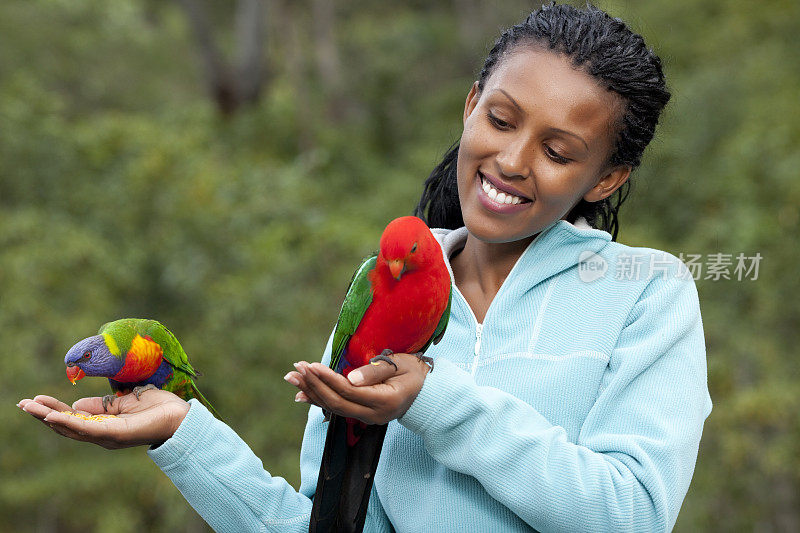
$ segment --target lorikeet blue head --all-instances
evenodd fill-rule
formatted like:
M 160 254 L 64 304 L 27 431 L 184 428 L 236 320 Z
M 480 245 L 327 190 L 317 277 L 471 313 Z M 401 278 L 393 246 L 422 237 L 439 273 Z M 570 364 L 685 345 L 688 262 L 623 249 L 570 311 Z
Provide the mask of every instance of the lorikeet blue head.
M 108 377 L 116 375 L 124 363 L 112 338 L 110 346 L 105 335 L 96 335 L 82 340 L 75 344 L 68 352 L 65 357 L 66 373 L 69 380 L 74 384 L 85 376 L 101 376 Z

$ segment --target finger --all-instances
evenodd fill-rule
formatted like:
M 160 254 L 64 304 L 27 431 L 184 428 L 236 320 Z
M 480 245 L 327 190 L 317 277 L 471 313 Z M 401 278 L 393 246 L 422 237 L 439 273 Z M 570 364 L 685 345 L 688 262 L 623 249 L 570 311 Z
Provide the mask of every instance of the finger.
M 300 382 L 300 378 L 302 377 L 300 373 L 292 371 L 288 373 L 284 376 L 284 380 L 291 384 L 291 385 L 298 386 Z
M 320 378 L 316 373 L 317 367 L 312 370 L 307 372 L 304 381 L 308 388 L 304 391 L 312 398 L 318 398 L 320 402 L 318 405 L 332 412 L 345 416 L 359 419 L 370 423 L 375 414 L 374 409 L 365 406 L 351 401 L 339 394 L 324 382 Z M 333 373 L 344 381 L 351 388 L 355 389 L 343 376 Z M 330 370 L 323 366 L 318 365 L 324 369 Z
M 42 420 L 50 413 L 54 411 L 51 408 L 32 400 L 29 400 L 21 402 L 21 409 L 25 412 L 30 414 L 36 418 Z
M 309 367 L 312 373 L 317 377 L 338 395 L 348 400 L 370 408 L 383 408 L 385 404 L 386 395 L 395 392 L 395 387 L 391 385 L 380 382 L 371 386 L 362 386 L 356 387 L 345 377 L 319 364 L 315 363 Z M 388 363 L 384 363 L 388 366 L 393 369 Z
M 108 405 L 108 409 L 104 408 L 102 400 L 102 397 L 86 397 L 78 400 L 73 403 L 72 408 L 81 410 L 94 415 L 112 414 L 116 415 L 120 414 L 121 404 L 122 404 L 121 397 L 114 398 L 114 400 Z
M 60 435 L 71 439 L 85 442 L 91 440 L 88 436 L 80 434 L 62 426 L 57 425 L 42 421 L 46 425 L 56 433 Z
M 305 375 L 298 372 L 295 377 L 297 382 L 297 388 L 301 390 L 295 395 L 295 400 L 298 401 L 298 397 L 305 397 L 310 404 L 319 406 L 324 409 L 328 409 L 328 407 L 324 404 L 322 399 L 308 386 Z M 311 372 L 305 368 L 303 370 L 304 373 Z M 304 396 L 298 396 L 302 394 Z
M 67 410 L 68 411 L 72 411 L 72 408 L 68 405 L 53 397 L 45 395 L 38 395 L 32 400 L 40 404 L 48 407 L 54 410 L 61 411 Z
M 40 420 L 44 424 L 57 433 L 63 436 L 77 440 L 85 440 L 87 438 L 73 431 L 45 421 L 46 416 L 55 411 L 52 409 L 40 403 L 33 400 L 25 400 L 20 403 L 23 410 Z
M 84 420 L 75 416 L 67 415 L 57 411 L 51 411 L 43 420 L 56 430 L 56 426 L 60 429 L 64 429 L 69 430 L 83 437 L 88 437 L 92 440 L 109 438 L 113 436 L 112 424 L 119 419 L 112 419 L 92 421 Z
M 370 363 L 352 371 L 348 374 L 347 378 L 353 385 L 360 386 L 365 386 L 377 384 L 385 381 L 396 374 L 397 370 L 390 364 L 384 361 L 379 361 L 376 363 Z

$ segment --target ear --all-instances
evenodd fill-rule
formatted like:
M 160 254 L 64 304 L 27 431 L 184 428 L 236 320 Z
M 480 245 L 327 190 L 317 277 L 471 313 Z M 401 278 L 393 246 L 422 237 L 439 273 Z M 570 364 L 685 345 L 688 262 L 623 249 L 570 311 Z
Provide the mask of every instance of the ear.
M 466 99 L 464 112 L 463 117 L 463 122 L 465 122 L 477 105 L 479 98 L 479 92 L 478 81 L 475 81 L 472 86 L 468 94 Z
M 604 199 L 609 196 L 627 181 L 632 171 L 631 167 L 625 165 L 621 165 L 610 169 L 598 182 L 595 186 L 586 193 L 582 198 L 588 202 L 596 202 Z

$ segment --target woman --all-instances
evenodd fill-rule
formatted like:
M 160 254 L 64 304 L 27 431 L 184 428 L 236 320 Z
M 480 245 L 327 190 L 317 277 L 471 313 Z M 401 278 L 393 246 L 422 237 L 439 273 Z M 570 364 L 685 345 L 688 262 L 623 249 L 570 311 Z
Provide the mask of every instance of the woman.
M 19 405 L 63 435 L 112 448 L 150 443 L 149 454 L 206 520 L 218 531 L 304 531 L 307 527 L 325 433 L 320 407 L 372 423 L 391 421 L 370 502 L 365 531 L 660 531 L 672 529 L 692 476 L 704 420 L 710 412 L 703 333 L 696 288 L 675 257 L 660 251 L 616 244 L 617 214 L 630 178 L 669 98 L 659 60 L 623 23 L 598 10 L 545 5 L 500 37 L 465 100 L 463 137 L 428 178 L 418 209 L 435 231 L 451 269 L 455 286 L 450 324 L 442 341 L 428 352 L 436 361 L 435 373 L 411 355 L 396 354 L 397 370 L 390 365 L 368 366 L 343 377 L 327 370 L 330 342 L 321 364 L 301 362 L 285 378 L 300 389 L 295 399 L 312 403 L 301 454 L 302 485 L 298 493 L 282 479 L 271 477 L 239 437 L 194 400 L 189 404 L 164 391 L 147 391 L 139 402 L 123 396 L 113 407 L 126 417 L 101 426 L 56 412 L 69 407 L 46 396 Z M 74 408 L 91 413 L 102 412 L 99 397 L 77 401 Z

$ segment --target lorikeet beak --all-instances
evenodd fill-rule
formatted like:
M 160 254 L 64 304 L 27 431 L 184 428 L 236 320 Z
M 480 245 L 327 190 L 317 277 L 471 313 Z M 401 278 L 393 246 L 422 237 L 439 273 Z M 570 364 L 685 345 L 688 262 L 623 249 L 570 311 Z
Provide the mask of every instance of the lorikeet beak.
M 395 279 L 399 281 L 402 275 L 406 270 L 405 266 L 405 262 L 402 260 L 390 260 L 388 263 L 391 274 Z
M 85 377 L 85 373 L 81 368 L 76 365 L 66 368 L 66 373 L 69 380 L 75 385 L 77 381 Z

